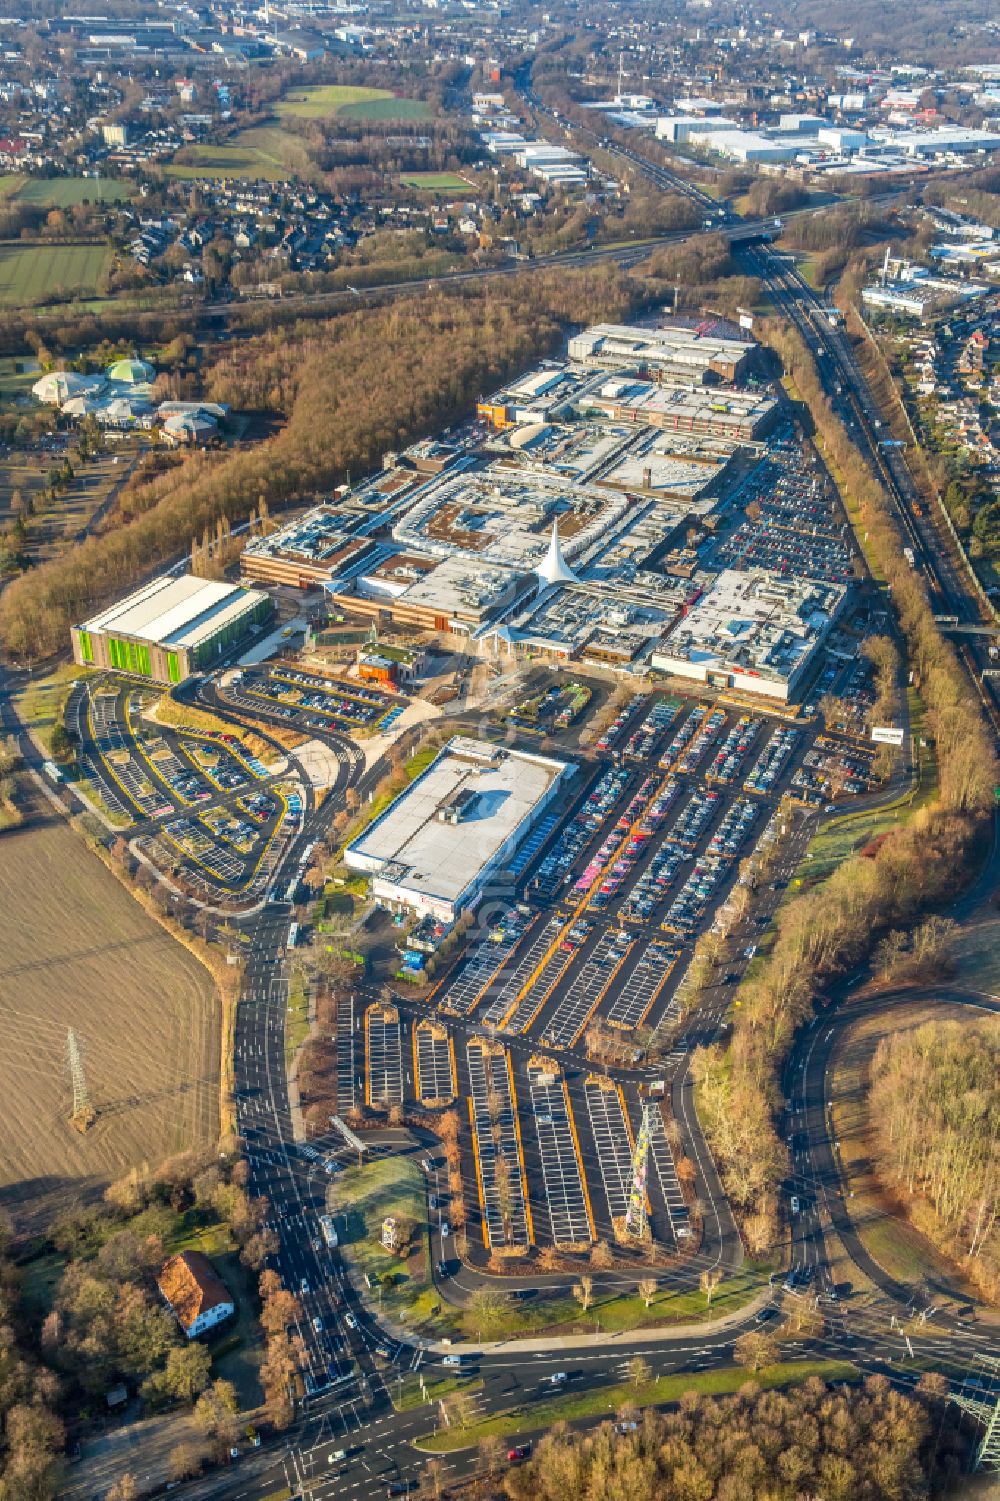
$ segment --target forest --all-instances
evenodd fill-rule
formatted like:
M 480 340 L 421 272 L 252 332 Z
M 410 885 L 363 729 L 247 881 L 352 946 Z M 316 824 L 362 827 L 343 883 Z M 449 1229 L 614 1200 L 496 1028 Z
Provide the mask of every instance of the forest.
M 774 1243 L 779 1221 L 779 1185 L 788 1167 L 786 1150 L 773 1125 L 781 1097 L 779 1077 L 797 1030 L 813 1013 L 828 987 L 867 959 L 878 939 L 893 927 L 911 928 L 921 912 L 952 896 L 969 877 L 982 847 L 981 835 L 993 804 L 996 757 L 977 702 L 952 646 L 936 626 L 923 583 L 902 557 L 902 544 L 888 498 L 829 405 L 811 357 L 798 332 L 766 319 L 759 327 L 763 337 L 778 353 L 814 419 L 845 490 L 856 503 L 873 561 L 889 584 L 938 755 L 938 795 L 868 855 L 861 852 L 844 861 L 822 884 L 803 891 L 780 907 L 771 952 L 741 989 L 728 1055 L 717 1045 L 693 1055 L 701 1115 L 749 1250 L 760 1253 Z
M 899 1032 L 881 1040 L 872 1061 L 869 1112 L 877 1147 L 876 1165 L 881 1177 L 906 1208 L 914 1224 L 961 1264 L 985 1295 L 996 1301 L 1000 1286 L 1000 1024 L 994 1019 L 974 1022 L 931 1022 L 913 1031 Z
M 560 1425 L 539 1442 L 529 1462 L 508 1471 L 502 1491 L 512 1501 L 564 1501 L 578 1497 L 593 1501 L 806 1501 L 917 1501 L 938 1494 L 960 1470 L 951 1432 L 944 1426 L 941 1378 L 925 1376 L 911 1399 L 892 1389 L 885 1377 L 869 1377 L 861 1389 L 831 1391 L 815 1377 L 787 1393 L 761 1392 L 751 1381 L 733 1398 L 717 1401 L 688 1393 L 673 1412 L 621 1410 L 617 1421 L 581 1435 Z
M 638 307 L 642 293 L 610 265 L 580 271 L 498 279 L 475 288 L 435 290 L 384 307 L 354 312 L 243 341 L 221 357 L 209 379 L 209 394 L 241 408 L 266 408 L 288 419 L 274 437 L 256 447 L 190 455 L 182 464 L 148 481 L 125 488 L 101 532 L 68 554 L 15 579 L 0 597 L 0 641 L 17 661 L 37 662 L 65 647 L 70 623 L 87 617 L 98 603 L 130 587 L 147 570 L 174 558 L 224 516 L 232 526 L 247 518 L 263 497 L 272 511 L 297 500 L 313 498 L 379 467 L 384 454 L 439 431 L 472 412 L 478 398 L 559 344 L 565 324 L 624 318 Z

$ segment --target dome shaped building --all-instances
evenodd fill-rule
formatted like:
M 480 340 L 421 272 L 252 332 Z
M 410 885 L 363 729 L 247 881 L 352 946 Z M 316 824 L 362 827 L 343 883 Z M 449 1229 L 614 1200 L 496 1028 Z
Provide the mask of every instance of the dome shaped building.
M 103 376 L 84 375 L 73 371 L 55 371 L 44 374 L 32 387 L 32 393 L 39 402 L 62 407 L 69 400 L 77 397 L 94 395 L 102 391 L 105 385 L 105 380 Z
M 155 378 L 155 368 L 143 360 L 132 358 L 122 358 L 113 363 L 107 370 L 107 377 L 115 383 L 127 385 L 139 385 L 151 383 Z

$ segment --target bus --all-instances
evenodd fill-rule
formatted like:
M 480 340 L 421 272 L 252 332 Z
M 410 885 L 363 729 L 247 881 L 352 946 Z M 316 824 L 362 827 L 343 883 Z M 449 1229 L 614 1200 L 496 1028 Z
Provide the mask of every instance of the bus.
M 338 1239 L 332 1216 L 328 1214 L 324 1214 L 319 1217 L 319 1221 L 325 1243 L 329 1248 L 335 1248 L 338 1244 Z

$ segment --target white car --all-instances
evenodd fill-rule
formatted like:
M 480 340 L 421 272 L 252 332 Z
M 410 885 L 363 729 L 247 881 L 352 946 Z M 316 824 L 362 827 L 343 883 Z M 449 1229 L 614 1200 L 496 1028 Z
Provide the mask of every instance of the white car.
M 352 1313 L 348 1312 L 344 1316 L 344 1322 L 349 1329 L 356 1330 L 358 1327 L 356 1318 Z

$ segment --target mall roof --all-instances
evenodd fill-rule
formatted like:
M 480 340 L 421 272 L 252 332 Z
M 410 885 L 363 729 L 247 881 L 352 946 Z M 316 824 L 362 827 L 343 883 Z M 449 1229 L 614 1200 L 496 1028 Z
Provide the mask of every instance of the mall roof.
M 176 578 L 168 574 L 160 576 L 85 623 L 82 629 L 93 632 L 108 632 L 173 647 L 194 648 L 267 597 L 263 592 L 244 589 L 228 583 L 204 580 L 186 574 Z
M 530 818 L 552 785 L 566 769 L 567 763 L 456 735 L 424 773 L 387 810 L 347 847 L 348 866 L 365 870 L 419 895 L 456 903 L 524 821 Z M 439 812 L 454 805 L 462 792 L 473 795 L 462 800 L 462 815 L 457 822 L 442 821 Z

